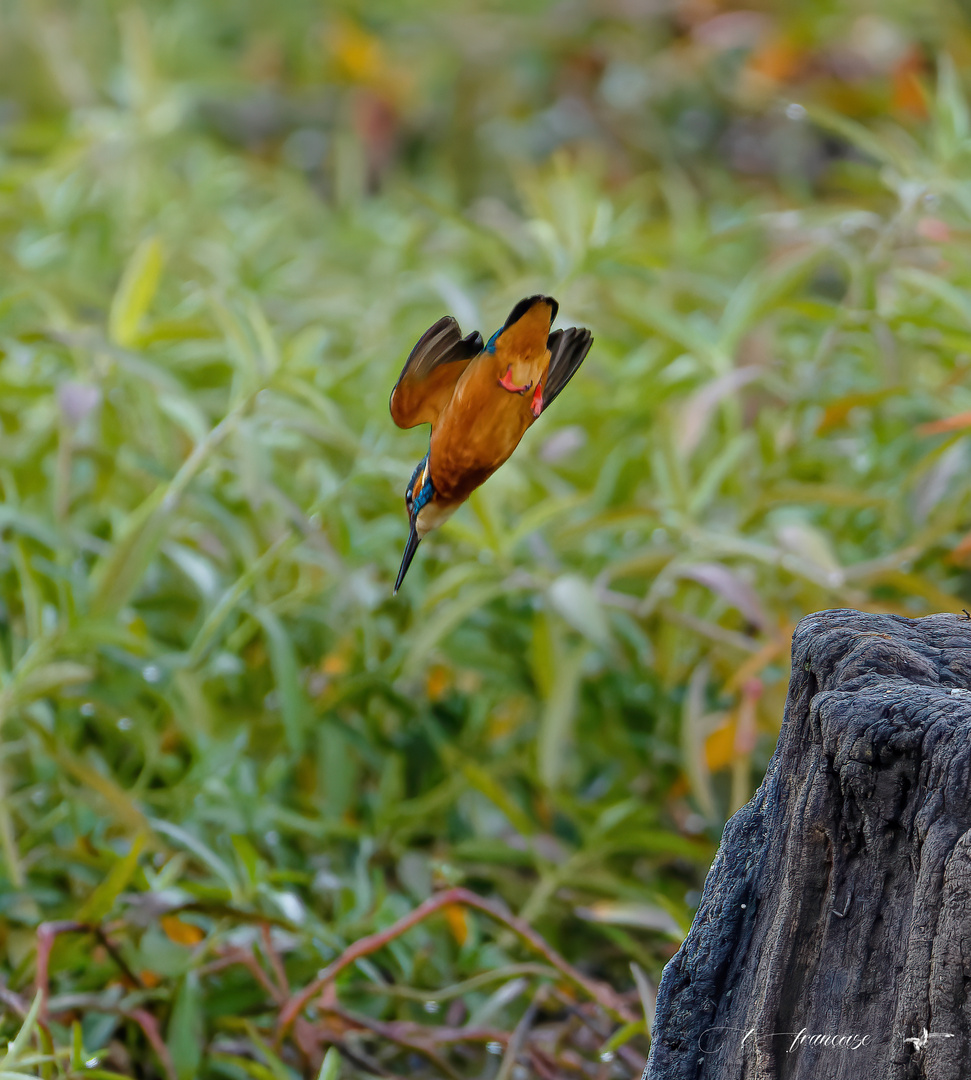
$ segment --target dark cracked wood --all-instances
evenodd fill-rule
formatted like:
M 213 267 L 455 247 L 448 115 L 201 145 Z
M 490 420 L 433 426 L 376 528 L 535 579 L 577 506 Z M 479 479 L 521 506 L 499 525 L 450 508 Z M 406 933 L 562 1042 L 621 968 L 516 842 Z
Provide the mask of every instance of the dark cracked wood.
M 728 823 L 689 936 L 664 971 L 658 996 L 653 1045 L 645 1076 L 652 1080 L 960 1080 L 971 1076 L 971 621 L 962 615 L 936 615 L 916 620 L 836 609 L 806 617 L 793 638 L 791 681 L 779 743 L 761 788 Z

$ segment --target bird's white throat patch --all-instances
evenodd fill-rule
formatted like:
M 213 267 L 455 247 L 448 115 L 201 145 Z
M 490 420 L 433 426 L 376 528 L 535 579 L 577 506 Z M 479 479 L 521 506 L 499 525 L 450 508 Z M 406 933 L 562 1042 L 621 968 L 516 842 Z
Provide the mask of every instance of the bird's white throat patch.
M 416 520 L 416 530 L 420 538 L 425 536 L 429 532 L 443 524 L 456 510 L 457 506 L 444 507 L 430 502 L 420 510 Z

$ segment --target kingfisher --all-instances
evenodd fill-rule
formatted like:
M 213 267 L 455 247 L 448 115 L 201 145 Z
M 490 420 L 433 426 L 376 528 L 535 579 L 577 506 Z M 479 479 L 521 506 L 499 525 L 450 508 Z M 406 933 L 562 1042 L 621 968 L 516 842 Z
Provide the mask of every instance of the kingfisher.
M 422 537 L 445 522 L 467 498 L 510 457 L 527 429 L 544 412 L 576 372 L 594 341 L 589 329 L 578 327 L 550 332 L 559 308 L 555 298 L 536 294 L 520 301 L 485 345 L 479 331 L 463 337 L 458 323 L 451 315 L 441 318 L 423 334 L 412 350 L 390 395 L 391 418 L 401 429 L 431 423 L 429 449 L 412 474 L 404 496 L 411 528 L 393 593 L 399 590 Z

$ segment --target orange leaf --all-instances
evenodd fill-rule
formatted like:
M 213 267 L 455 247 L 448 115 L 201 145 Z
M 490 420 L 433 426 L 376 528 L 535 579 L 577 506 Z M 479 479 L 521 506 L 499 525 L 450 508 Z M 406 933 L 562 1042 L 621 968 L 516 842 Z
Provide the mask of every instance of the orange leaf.
M 426 692 L 430 701 L 434 702 L 440 700 L 449 688 L 452 682 L 450 670 L 442 664 L 436 664 L 429 669 L 426 680 Z
M 749 61 L 749 69 L 775 82 L 788 83 L 794 80 L 804 67 L 806 52 L 792 41 L 784 38 L 777 38 L 770 41 L 753 53 Z
M 971 531 L 955 546 L 948 556 L 948 561 L 952 563 L 961 564 L 968 560 L 971 555 Z
M 668 796 L 669 800 L 674 800 L 682 798 L 688 794 L 690 790 L 690 786 L 686 777 L 682 773 L 672 784 L 668 792 Z
M 726 767 L 735 759 L 735 724 L 734 719 L 729 719 L 708 736 L 705 743 L 705 753 L 708 766 L 711 771 L 717 771 Z
M 747 659 L 736 671 L 724 686 L 725 693 L 735 693 L 741 691 L 750 680 L 759 676 L 766 667 L 788 650 L 788 643 L 794 627 L 787 627 L 780 628 L 779 636 L 774 640 L 769 641 Z
M 920 78 L 923 67 L 923 60 L 919 53 L 911 52 L 896 65 L 892 77 L 892 110 L 899 112 L 905 112 L 919 118 L 925 118 L 928 114 L 928 96 Z
M 191 947 L 196 945 L 204 939 L 205 933 L 200 927 L 183 921 L 174 915 L 167 915 L 160 919 L 161 926 L 167 937 L 175 943 Z
M 875 391 L 861 392 L 847 395 L 830 403 L 826 408 L 817 428 L 817 435 L 843 424 L 851 411 L 858 407 L 865 407 L 877 404 L 890 396 L 900 393 L 900 388 L 892 387 Z
M 943 419 L 919 425 L 916 432 L 920 435 L 930 435 L 950 432 L 967 428 L 971 428 L 971 410 Z

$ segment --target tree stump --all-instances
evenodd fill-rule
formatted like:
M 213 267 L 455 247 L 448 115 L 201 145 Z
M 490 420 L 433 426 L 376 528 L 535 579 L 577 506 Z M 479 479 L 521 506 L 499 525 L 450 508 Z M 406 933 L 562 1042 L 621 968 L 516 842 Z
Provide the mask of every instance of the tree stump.
M 793 637 L 791 679 L 779 743 L 759 792 L 728 823 L 688 937 L 664 971 L 658 997 L 652 1048 L 643 1080 L 962 1080 L 971 1074 L 971 620 L 947 613 L 915 620 L 843 609 L 817 613 L 802 620 Z

